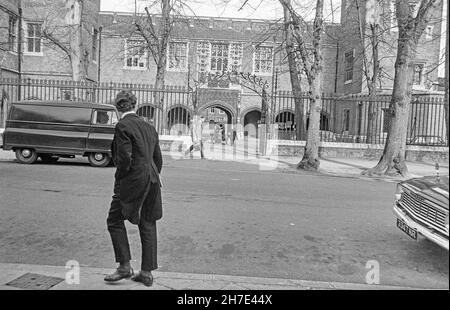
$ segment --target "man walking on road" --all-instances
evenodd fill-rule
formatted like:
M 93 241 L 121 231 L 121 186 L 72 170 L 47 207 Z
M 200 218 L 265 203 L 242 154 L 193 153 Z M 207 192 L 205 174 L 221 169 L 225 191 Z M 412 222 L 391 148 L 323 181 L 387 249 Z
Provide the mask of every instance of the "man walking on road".
M 135 114 L 136 98 L 130 91 L 121 91 L 116 96 L 115 103 L 121 119 L 116 125 L 114 139 L 112 145 L 112 155 L 116 167 L 114 191 L 107 221 L 107 226 L 112 240 L 116 261 L 120 264 L 115 272 L 105 277 L 104 281 L 113 282 L 126 278 L 141 282 L 147 286 L 152 286 L 153 278 L 151 271 L 157 269 L 157 252 L 156 221 L 162 217 L 162 211 L 161 184 L 159 176 L 162 168 L 162 156 L 160 148 L 158 135 L 154 127 Z M 139 227 L 142 249 L 142 257 L 141 272 L 134 276 L 130 263 L 131 258 L 127 232 L 124 223 L 125 219 Z

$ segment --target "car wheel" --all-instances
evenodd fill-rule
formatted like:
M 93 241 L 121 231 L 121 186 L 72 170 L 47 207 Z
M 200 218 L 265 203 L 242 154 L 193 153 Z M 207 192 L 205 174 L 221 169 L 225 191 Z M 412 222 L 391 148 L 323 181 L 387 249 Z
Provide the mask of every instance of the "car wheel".
M 26 164 L 31 164 L 35 163 L 38 157 L 38 156 L 35 150 L 31 149 L 23 148 L 21 149 L 16 149 L 15 153 L 16 155 L 17 160 L 21 163 Z
M 51 154 L 41 154 L 40 157 L 42 162 L 47 163 L 56 163 L 59 159 L 59 157 L 50 155 Z
M 88 156 L 88 160 L 92 167 L 105 167 L 109 164 L 111 159 L 109 155 L 105 153 L 90 153 Z

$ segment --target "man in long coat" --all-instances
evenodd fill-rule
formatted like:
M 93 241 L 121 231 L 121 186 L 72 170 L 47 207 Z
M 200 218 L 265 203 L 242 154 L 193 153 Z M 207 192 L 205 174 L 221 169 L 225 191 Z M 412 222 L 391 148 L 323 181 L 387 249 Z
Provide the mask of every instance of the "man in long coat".
M 115 104 L 121 118 L 116 125 L 112 148 L 113 160 L 116 166 L 114 192 L 107 220 L 107 226 L 112 240 L 116 261 L 120 264 L 115 273 L 105 276 L 105 281 L 112 282 L 131 277 L 136 281 L 141 282 L 147 286 L 152 286 L 153 278 L 151 271 L 157 269 L 157 250 L 156 223 L 162 216 L 161 182 L 159 176 L 163 164 L 158 135 L 154 127 L 138 116 L 134 112 L 136 105 L 136 98 L 130 91 L 121 91 L 116 95 Z M 142 249 L 142 257 L 141 272 L 134 276 L 130 263 L 131 255 L 125 225 L 125 219 L 139 227 Z

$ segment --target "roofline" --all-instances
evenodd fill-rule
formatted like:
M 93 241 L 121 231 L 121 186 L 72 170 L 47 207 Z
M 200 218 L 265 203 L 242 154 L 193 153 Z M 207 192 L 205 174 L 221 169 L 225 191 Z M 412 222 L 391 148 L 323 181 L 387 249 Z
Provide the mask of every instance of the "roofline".
M 204 16 L 200 16 L 185 16 L 186 19 L 215 20 L 224 21 L 257 22 L 260 23 L 267 23 L 267 22 L 276 24 L 283 23 L 283 18 L 275 19 L 251 18 L 242 18 L 224 17 Z M 116 11 L 100 11 L 98 15 L 111 15 L 134 16 L 135 14 L 134 12 Z M 325 22 L 324 20 L 324 25 L 341 25 L 341 23 Z M 161 14 L 152 14 L 152 16 L 161 16 Z M 144 13 L 136 13 L 139 15 L 144 16 Z M 306 23 L 313 23 L 313 20 Z

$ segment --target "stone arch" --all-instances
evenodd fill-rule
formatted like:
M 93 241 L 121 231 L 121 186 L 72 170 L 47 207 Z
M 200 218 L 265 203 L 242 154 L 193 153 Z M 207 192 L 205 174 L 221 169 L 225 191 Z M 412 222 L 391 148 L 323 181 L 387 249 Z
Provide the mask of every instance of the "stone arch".
M 227 113 L 228 118 L 228 122 L 229 124 L 233 124 L 235 122 L 236 118 L 236 112 L 234 108 L 229 104 L 225 102 L 219 100 L 215 100 L 203 105 L 199 108 L 199 114 L 204 111 L 208 109 L 213 107 L 217 107 L 221 109 Z
M 189 135 L 189 125 L 193 112 L 189 107 L 179 104 L 177 105 L 173 105 L 168 109 L 167 114 L 167 126 L 170 135 Z
M 295 136 L 295 128 L 296 124 L 295 119 L 295 114 L 293 110 L 289 109 L 284 109 L 280 111 L 279 112 L 275 118 L 275 122 L 278 126 L 278 139 L 287 140 L 285 139 L 290 140 L 294 138 Z
M 148 103 L 144 103 L 144 104 L 138 106 L 137 111 L 136 109 L 136 114 L 140 116 L 145 120 L 150 123 L 154 123 L 155 122 L 155 118 L 157 114 L 156 112 L 159 108 L 152 104 Z
M 254 108 L 249 108 L 243 111 L 242 116 L 242 122 L 244 126 L 244 136 L 248 136 L 258 138 L 258 124 L 261 118 L 261 109 L 258 107 L 252 107 Z

